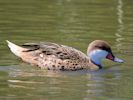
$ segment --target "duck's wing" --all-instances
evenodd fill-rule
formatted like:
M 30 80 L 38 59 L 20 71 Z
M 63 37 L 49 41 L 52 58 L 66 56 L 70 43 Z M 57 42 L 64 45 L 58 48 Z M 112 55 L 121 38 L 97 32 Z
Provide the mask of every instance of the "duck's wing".
M 65 60 L 65 59 L 78 60 L 82 61 L 83 60 L 87 59 L 87 56 L 85 54 L 78 50 L 74 48 L 68 46 L 56 44 L 57 43 L 44 42 L 46 43 L 42 42 L 44 43 L 27 43 L 23 45 L 22 46 L 26 48 L 28 48 L 28 50 L 24 52 L 33 52 L 37 50 L 41 51 L 40 52 L 40 54 L 47 55 L 53 55 L 60 59 Z

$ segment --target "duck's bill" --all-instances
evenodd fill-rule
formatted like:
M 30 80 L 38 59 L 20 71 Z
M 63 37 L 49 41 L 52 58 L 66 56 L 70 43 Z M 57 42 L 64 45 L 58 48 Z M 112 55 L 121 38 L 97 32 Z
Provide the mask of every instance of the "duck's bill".
M 115 57 L 113 61 L 121 63 L 125 62 L 123 60 Z
M 123 63 L 124 61 L 123 60 L 118 58 L 112 55 L 114 54 L 110 53 L 106 56 L 106 58 L 115 62 Z

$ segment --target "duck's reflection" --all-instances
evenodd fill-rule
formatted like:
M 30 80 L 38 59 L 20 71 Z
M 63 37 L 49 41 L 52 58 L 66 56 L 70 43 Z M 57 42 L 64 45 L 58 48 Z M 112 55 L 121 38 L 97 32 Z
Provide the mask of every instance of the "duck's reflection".
M 98 98 L 96 99 L 100 98 L 99 99 L 103 97 L 105 97 L 105 98 L 112 95 L 112 97 L 115 89 L 118 85 L 117 80 L 118 82 L 121 78 L 120 67 L 119 69 L 118 65 L 113 65 L 115 66 L 110 67 L 112 68 L 100 70 L 92 72 L 91 73 L 91 79 L 89 74 L 89 76 L 87 85 L 88 89 L 87 91 L 87 95 L 84 100 L 88 100 L 89 97 L 89 99 L 92 98 Z
M 87 100 L 97 97 L 97 98 L 105 95 L 109 95 L 111 94 L 106 92 L 112 92 L 109 88 L 117 85 L 118 84 L 113 81 L 118 80 L 119 80 L 121 76 L 120 73 L 120 69 L 116 66 L 109 68 L 111 69 L 106 69 L 94 71 L 83 70 L 79 71 L 66 71 L 62 72 L 56 71 L 43 70 L 35 69 L 32 67 L 31 66 L 32 70 L 30 68 L 28 69 L 22 68 L 21 70 L 19 66 L 17 66 L 16 69 L 14 68 L 9 71 L 9 76 L 11 77 L 8 81 L 8 85 L 10 88 L 14 88 L 18 90 L 21 90 L 22 94 L 25 90 L 29 90 L 25 94 L 26 96 L 28 92 L 29 95 L 40 95 L 47 96 L 47 98 L 51 98 L 51 96 L 50 95 L 59 97 L 63 95 L 68 95 L 68 97 L 72 97 L 73 99 L 80 98 Z M 44 92 L 47 95 L 43 95 Z

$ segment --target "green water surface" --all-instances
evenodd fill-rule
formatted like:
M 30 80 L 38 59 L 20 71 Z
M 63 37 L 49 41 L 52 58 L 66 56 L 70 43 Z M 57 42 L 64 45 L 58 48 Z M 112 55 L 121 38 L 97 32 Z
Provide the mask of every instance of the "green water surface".
M 133 100 L 133 34 L 133 0 L 0 0 L 0 100 Z M 86 50 L 90 42 L 97 39 L 105 40 L 109 42 L 112 47 L 114 54 L 125 61 L 123 64 L 119 64 L 109 61 L 104 61 L 104 67 L 102 70 L 92 71 L 63 72 L 54 72 L 40 69 L 24 63 L 11 53 L 8 48 L 5 40 L 9 40 L 17 44 L 22 44 L 26 42 L 35 42 L 46 41 L 53 42 L 70 46 L 74 47 L 86 53 Z

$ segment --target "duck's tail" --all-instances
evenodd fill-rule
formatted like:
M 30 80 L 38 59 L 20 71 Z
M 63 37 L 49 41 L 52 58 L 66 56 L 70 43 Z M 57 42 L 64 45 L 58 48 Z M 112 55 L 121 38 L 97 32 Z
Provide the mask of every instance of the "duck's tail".
M 7 40 L 6 41 L 8 44 L 9 49 L 10 47 L 11 52 L 15 54 L 16 56 L 21 57 L 22 52 L 27 49 L 22 47 L 21 47 Z

